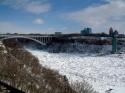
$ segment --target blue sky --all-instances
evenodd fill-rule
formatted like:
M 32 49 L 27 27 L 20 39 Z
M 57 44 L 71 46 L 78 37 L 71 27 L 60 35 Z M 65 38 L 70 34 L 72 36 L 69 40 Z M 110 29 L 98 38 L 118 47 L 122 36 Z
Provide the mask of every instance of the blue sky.
M 59 31 L 59 32 L 68 33 L 79 33 L 82 28 L 87 27 L 91 27 L 93 30 L 93 32 L 108 32 L 108 28 L 112 26 L 115 30 L 116 28 L 120 33 L 124 33 L 125 17 L 125 0 L 0 0 L 0 32 L 3 33 L 9 32 L 10 33 L 53 33 Z

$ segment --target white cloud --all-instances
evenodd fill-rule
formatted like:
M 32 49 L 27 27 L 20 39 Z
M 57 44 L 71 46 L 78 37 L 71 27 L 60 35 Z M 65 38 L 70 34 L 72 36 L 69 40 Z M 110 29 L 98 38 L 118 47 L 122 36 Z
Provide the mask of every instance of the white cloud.
M 69 17 L 68 18 L 76 21 L 82 24 L 82 25 L 94 27 L 92 28 L 97 32 L 109 30 L 107 29 L 111 26 L 116 29 L 120 31 L 118 32 L 124 33 L 125 25 L 125 0 L 106 0 L 107 2 L 108 3 L 98 6 L 91 6 L 87 8 L 77 11 L 70 13 L 65 14 Z
M 44 24 L 44 20 L 40 18 L 36 19 L 32 22 L 35 24 Z
M 47 12 L 50 10 L 50 4 L 44 4 L 37 2 L 33 2 L 31 3 L 30 3 L 25 7 L 26 11 L 37 14 L 39 14 Z
M 49 11 L 51 8 L 50 4 L 46 3 L 47 0 L 1 0 L 0 3 L 0 4 L 7 5 L 12 8 L 15 9 L 22 9 L 26 11 L 31 13 L 38 14 L 44 13 Z

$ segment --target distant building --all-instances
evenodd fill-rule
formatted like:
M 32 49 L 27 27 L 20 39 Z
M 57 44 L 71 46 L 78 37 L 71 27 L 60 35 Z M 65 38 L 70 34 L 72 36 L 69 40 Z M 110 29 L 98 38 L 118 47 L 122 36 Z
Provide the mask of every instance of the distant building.
M 109 30 L 109 34 L 110 36 L 119 35 L 118 31 L 116 29 L 114 32 L 112 26 Z
M 114 33 L 114 35 L 118 35 L 119 34 L 117 30 L 115 30 Z
M 61 35 L 63 33 L 61 32 L 55 32 L 55 35 Z
M 113 28 L 111 27 L 110 26 L 109 33 L 110 36 L 113 35 Z
M 18 35 L 20 33 L 14 33 L 14 35 Z
M 82 31 L 81 29 L 81 34 L 86 35 L 87 35 L 92 33 L 92 29 L 88 27 L 86 29 L 85 27 Z

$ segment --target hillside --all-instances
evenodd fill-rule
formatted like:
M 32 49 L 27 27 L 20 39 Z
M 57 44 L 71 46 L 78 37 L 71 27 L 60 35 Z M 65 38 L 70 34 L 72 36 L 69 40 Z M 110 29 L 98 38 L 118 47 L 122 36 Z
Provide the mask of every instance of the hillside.
M 24 92 L 29 93 L 76 93 L 69 85 L 67 78 L 65 76 L 59 75 L 57 71 L 51 70 L 42 66 L 39 62 L 38 58 L 34 57 L 32 54 L 25 50 L 24 49 L 20 44 L 13 40 L 7 40 L 3 42 L 3 45 L 1 42 L 0 51 L 0 80 L 1 80 L 8 83 L 8 84 L 17 88 L 24 91 Z

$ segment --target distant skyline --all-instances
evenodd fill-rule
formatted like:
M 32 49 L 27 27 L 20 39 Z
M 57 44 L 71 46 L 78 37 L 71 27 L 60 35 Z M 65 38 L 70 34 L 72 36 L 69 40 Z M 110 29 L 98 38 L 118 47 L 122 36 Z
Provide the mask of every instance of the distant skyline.
M 108 33 L 109 27 L 113 27 L 114 31 L 115 29 L 119 31 L 119 33 L 124 33 L 125 35 L 125 0 L 0 0 L 0 33 L 52 33 L 56 32 L 69 33 L 79 33 L 85 27 L 91 27 L 93 32 L 103 32 Z

